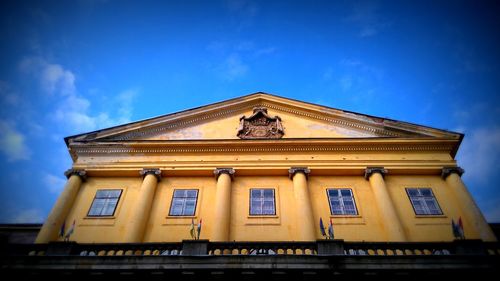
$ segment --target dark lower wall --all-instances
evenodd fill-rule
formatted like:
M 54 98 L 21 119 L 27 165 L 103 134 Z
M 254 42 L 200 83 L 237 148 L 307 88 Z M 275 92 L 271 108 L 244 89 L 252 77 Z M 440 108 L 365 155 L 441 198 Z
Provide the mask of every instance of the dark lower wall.
M 9 243 L 14 244 L 29 244 L 34 243 L 37 235 L 41 228 L 42 224 L 0 224 L 0 243 L 3 244 Z

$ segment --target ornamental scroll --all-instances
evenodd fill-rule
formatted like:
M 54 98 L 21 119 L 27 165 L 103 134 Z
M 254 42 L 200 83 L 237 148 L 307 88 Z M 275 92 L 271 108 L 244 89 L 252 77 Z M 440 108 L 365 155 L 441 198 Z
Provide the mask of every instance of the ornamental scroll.
M 240 124 L 238 129 L 237 136 L 242 139 L 275 139 L 282 138 L 284 134 L 284 129 L 281 123 L 281 118 L 278 116 L 273 117 L 269 116 L 267 112 L 267 108 L 263 107 L 255 107 L 251 116 L 247 118 L 243 115 L 240 119 Z

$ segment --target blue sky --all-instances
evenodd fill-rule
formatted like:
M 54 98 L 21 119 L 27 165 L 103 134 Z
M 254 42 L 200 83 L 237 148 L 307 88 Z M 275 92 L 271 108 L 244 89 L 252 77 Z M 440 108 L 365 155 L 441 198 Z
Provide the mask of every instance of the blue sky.
M 489 222 L 500 222 L 500 179 L 496 170 L 500 165 L 500 29 L 500 4 L 490 1 L 227 1 L 0 1 L 0 180 L 0 222 L 43 222 L 66 181 L 62 173 L 72 165 L 63 138 L 67 136 L 174 112 L 260 91 L 342 109 L 465 133 L 465 138 L 457 156 L 459 163 L 466 171 L 463 178 Z

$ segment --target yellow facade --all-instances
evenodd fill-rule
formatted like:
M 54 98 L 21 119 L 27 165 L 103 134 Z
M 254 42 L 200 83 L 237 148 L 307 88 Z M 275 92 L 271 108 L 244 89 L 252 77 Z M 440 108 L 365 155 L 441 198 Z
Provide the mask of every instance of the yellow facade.
M 324 107 L 262 93 L 251 95 L 206 106 L 99 131 L 65 138 L 74 162 L 67 186 L 51 212 L 37 239 L 37 244 L 64 239 L 58 235 L 64 221 L 67 228 L 75 220 L 75 229 L 69 240 L 85 243 L 117 242 L 175 242 L 191 238 L 190 231 L 192 221 L 203 221 L 200 238 L 215 241 L 310 241 L 322 238 L 318 224 L 320 218 L 327 224 L 332 219 L 336 239 L 350 241 L 452 241 L 451 220 L 463 219 L 465 238 L 495 241 L 494 235 L 460 179 L 461 172 L 454 158 L 463 136 L 456 133 Z M 272 123 L 279 117 L 284 133 L 283 137 L 258 137 L 251 139 L 240 139 L 237 133 L 243 126 L 242 116 L 251 117 L 256 107 L 267 109 L 268 115 L 259 116 Z M 417 216 L 406 188 L 430 188 L 441 210 L 441 214 Z M 357 215 L 332 215 L 326 189 L 350 189 L 356 205 Z M 112 215 L 90 217 L 89 212 L 99 190 L 122 190 Z M 195 215 L 174 216 L 170 214 L 175 190 L 197 190 Z M 273 189 L 274 214 L 250 215 L 250 194 L 252 189 Z

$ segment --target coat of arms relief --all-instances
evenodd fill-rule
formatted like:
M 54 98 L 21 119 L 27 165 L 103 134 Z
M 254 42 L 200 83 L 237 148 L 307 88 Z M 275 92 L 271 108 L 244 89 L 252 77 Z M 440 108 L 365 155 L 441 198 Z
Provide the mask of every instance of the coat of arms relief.
M 242 139 L 275 139 L 282 138 L 284 134 L 284 129 L 281 123 L 281 118 L 277 116 L 272 117 L 268 115 L 267 108 L 258 106 L 253 109 L 253 114 L 248 118 L 244 116 L 240 117 L 240 124 L 238 129 L 237 136 Z

